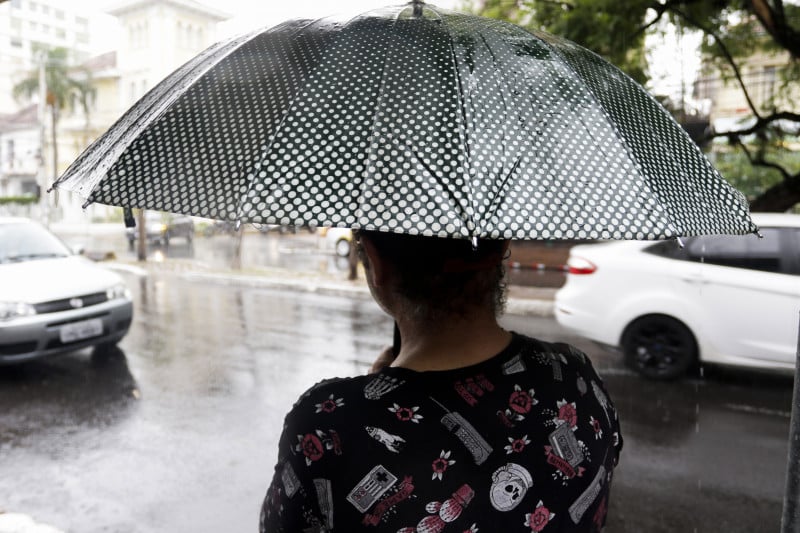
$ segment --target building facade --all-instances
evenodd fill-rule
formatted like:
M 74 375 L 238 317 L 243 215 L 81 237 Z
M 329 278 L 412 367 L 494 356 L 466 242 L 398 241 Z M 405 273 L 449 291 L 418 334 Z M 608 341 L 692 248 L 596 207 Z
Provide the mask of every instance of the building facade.
M 88 76 L 93 90 L 89 113 L 79 108 L 61 110 L 55 139 L 58 144 L 58 161 L 53 165 L 52 138 L 48 117 L 43 117 L 47 133 L 40 151 L 40 128 L 35 105 L 24 113 L 25 121 L 15 115 L 19 112 L 19 103 L 13 101 L 13 112 L 0 115 L 0 140 L 6 143 L 0 150 L 0 161 L 9 160 L 9 147 L 13 147 L 14 167 L 0 163 L 0 196 L 10 196 L 12 191 L 30 190 L 31 170 L 35 185 L 40 152 L 44 157 L 45 179 L 39 180 L 50 184 L 55 179 L 53 167 L 61 174 L 79 154 L 105 131 L 135 102 L 169 73 L 215 42 L 217 24 L 229 16 L 192 0 L 128 0 L 108 12 L 118 19 L 120 30 L 114 51 L 87 60 L 81 47 L 71 51 L 71 57 L 81 68 L 75 70 L 75 76 Z M 46 14 L 59 20 L 69 19 L 82 28 L 83 20 L 42 1 L 16 0 L 5 8 L 8 20 L 20 20 L 12 25 L 31 29 L 30 21 Z M 83 199 L 73 193 L 59 195 L 57 206 L 53 195 L 48 196 L 50 220 L 81 220 L 106 217 L 110 210 L 102 206 L 91 206 L 87 212 L 80 210 Z M 18 55 L 17 67 L 3 67 L 10 71 L 28 74 L 37 66 L 28 56 L 43 43 L 33 38 L 36 34 L 29 33 Z M 47 46 L 64 46 L 59 40 Z M 37 18 L 35 28 L 41 29 L 42 22 Z M 77 43 L 84 38 L 73 36 Z M 0 26 L 4 15 L 0 11 Z M 10 82 L 7 92 L 14 86 Z

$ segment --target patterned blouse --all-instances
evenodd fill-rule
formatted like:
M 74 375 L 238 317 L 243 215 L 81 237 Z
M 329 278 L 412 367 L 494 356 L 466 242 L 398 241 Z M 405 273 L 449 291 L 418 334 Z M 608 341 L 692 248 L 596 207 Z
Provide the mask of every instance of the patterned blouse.
M 604 526 L 612 474 L 623 445 L 616 412 L 588 357 L 570 345 L 546 343 L 514 333 L 510 346 L 486 362 L 454 370 L 419 372 L 402 368 L 387 368 L 376 374 L 321 382 L 302 395 L 285 420 L 274 478 L 265 498 L 260 519 L 261 533 L 385 531 L 395 533 L 553 532 L 598 531 Z

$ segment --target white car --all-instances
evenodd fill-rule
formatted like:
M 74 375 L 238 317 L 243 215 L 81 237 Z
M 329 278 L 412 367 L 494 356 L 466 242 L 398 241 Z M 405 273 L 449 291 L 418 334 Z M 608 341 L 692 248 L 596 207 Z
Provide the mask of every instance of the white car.
M 59 239 L 38 223 L 22 218 L 0 218 L 0 364 L 12 364 L 91 346 L 107 347 L 116 344 L 128 332 L 132 318 L 132 305 L 130 293 L 119 275 L 97 265 L 80 255 L 76 255 Z
M 555 295 L 555 317 L 561 325 L 598 343 L 621 348 L 627 363 L 646 377 L 660 379 L 675 379 L 700 362 L 791 371 L 795 366 L 800 314 L 800 215 L 778 214 L 753 214 L 762 235 L 687 237 L 683 249 L 674 241 L 626 241 L 574 246 L 569 253 L 567 282 Z

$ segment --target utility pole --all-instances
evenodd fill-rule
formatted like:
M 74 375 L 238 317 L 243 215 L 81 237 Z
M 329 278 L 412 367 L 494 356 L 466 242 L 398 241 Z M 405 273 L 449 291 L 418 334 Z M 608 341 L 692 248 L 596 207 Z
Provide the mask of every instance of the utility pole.
M 44 50 L 40 50 L 37 55 L 38 61 L 38 94 L 39 98 L 37 112 L 37 117 L 39 124 L 39 155 L 37 173 L 37 179 L 39 190 L 40 215 L 45 226 L 49 227 L 50 219 L 49 199 L 46 192 L 48 187 L 47 173 L 45 164 L 46 114 L 47 89 L 45 71 L 46 53 Z

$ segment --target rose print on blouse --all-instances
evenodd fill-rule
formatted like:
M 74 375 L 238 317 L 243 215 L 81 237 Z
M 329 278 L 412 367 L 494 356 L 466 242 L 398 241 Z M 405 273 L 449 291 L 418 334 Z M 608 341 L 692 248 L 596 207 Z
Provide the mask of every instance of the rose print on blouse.
M 514 389 L 509 398 L 508 407 L 505 411 L 498 411 L 498 414 L 506 426 L 513 427 L 513 423 L 524 420 L 526 414 L 531 411 L 532 406 L 538 404 L 538 400 L 534 396 L 534 389 L 523 390 L 520 386 L 515 384 Z
M 304 435 L 298 435 L 298 443 L 295 448 L 298 451 L 302 452 L 305 457 L 307 466 L 322 458 L 324 454 L 324 448 L 320 437 L 323 435 L 323 432 L 317 430 L 316 434 L 312 433 L 308 433 Z
M 336 408 L 344 406 L 344 402 L 342 398 L 335 398 L 332 393 L 328 398 L 320 403 L 315 404 L 316 409 L 315 413 L 322 413 L 320 412 L 330 413 L 336 410 Z
M 603 434 L 602 428 L 599 420 L 596 419 L 592 416 L 590 416 L 590 425 L 594 433 L 595 439 L 598 440 L 602 438 Z
M 295 446 L 295 451 L 302 452 L 305 457 L 306 464 L 310 465 L 323 457 L 326 450 L 332 450 L 337 456 L 342 454 L 340 437 L 336 431 L 331 430 L 327 433 L 318 429 L 313 433 L 308 433 L 304 435 L 297 435 L 298 442 Z
M 394 402 L 393 407 L 388 408 L 389 411 L 395 413 L 397 419 L 404 422 L 409 421 L 415 423 L 419 423 L 419 419 L 420 420 L 424 418 L 422 415 L 418 414 L 419 406 L 415 406 L 410 408 L 406 407 L 402 407 L 395 403 Z
M 449 459 L 452 451 L 446 451 L 442 450 L 439 457 L 432 462 L 432 468 L 433 472 L 431 480 L 438 479 L 441 481 L 444 473 L 445 473 L 449 466 L 453 465 L 457 461 Z
M 511 437 L 508 437 L 509 444 L 504 447 L 507 454 L 516 453 L 520 453 L 524 450 L 526 445 L 530 444 L 531 441 L 529 440 L 527 435 L 524 435 L 523 437 L 515 439 Z
M 553 518 L 554 518 L 555 514 L 550 512 L 548 508 L 544 506 L 542 501 L 540 499 L 533 513 L 526 513 L 524 525 L 529 527 L 531 531 L 538 532 L 542 531 Z
M 569 425 L 569 427 L 575 430 L 577 426 L 577 414 L 575 402 L 567 402 L 566 400 L 557 401 L 557 406 L 558 410 L 557 417 L 555 421 L 556 425 L 560 425 L 565 423 Z

